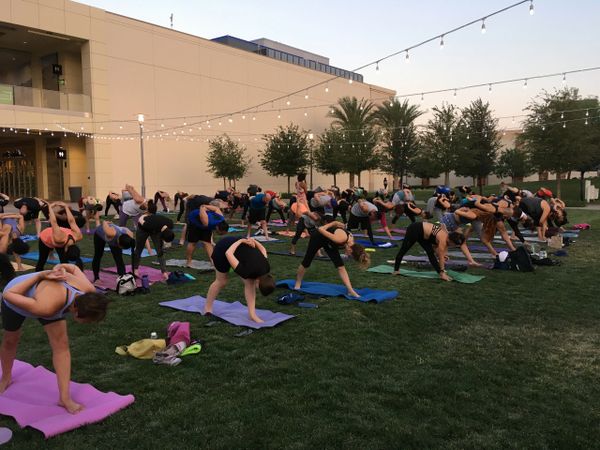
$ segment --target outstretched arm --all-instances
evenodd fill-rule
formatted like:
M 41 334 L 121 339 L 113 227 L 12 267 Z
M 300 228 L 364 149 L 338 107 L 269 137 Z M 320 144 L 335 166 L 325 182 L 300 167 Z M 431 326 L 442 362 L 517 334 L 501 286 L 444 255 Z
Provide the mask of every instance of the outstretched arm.
M 80 241 L 83 237 L 83 236 L 80 229 L 76 223 L 75 219 L 72 213 L 70 208 L 65 204 L 63 204 L 65 208 L 65 211 L 70 228 L 73 231 L 74 235 L 76 241 Z
M 339 236 L 334 233 L 329 232 L 328 229 L 333 225 L 337 226 L 337 228 L 344 228 L 344 224 L 340 222 L 335 221 L 328 224 L 321 226 L 316 230 L 328 239 L 337 244 L 344 244 L 346 237 L 344 236 Z
M 48 297 L 39 300 L 25 295 L 30 289 L 42 280 L 64 280 L 64 275 L 58 275 L 61 273 L 55 269 L 52 271 L 43 271 L 36 274 L 21 282 L 14 285 L 3 293 L 4 299 L 11 304 L 32 314 L 39 317 L 48 317 L 52 315 L 61 308 L 64 303 L 64 296 L 52 298 Z
M 144 203 L 145 199 L 138 193 L 132 185 L 127 184 L 125 187 L 127 191 L 131 194 L 132 198 L 138 205 Z
M 234 270 L 239 264 L 239 260 L 233 255 L 239 246 L 243 244 L 248 245 L 254 245 L 248 241 L 253 241 L 250 239 L 240 239 L 231 245 L 227 251 L 226 251 L 225 255 L 229 263 Z

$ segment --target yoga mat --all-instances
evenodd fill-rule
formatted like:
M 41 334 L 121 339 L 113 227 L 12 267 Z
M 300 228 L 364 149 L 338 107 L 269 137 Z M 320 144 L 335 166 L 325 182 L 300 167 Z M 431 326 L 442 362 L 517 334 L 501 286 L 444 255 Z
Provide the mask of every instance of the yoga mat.
M 214 267 L 207 261 L 192 260 L 191 267 L 190 268 L 206 272 L 214 271 Z M 170 259 L 166 261 L 166 267 L 171 267 L 188 268 L 186 260 L 180 259 Z M 158 265 L 160 263 L 156 261 L 151 264 Z
M 99 280 L 94 283 L 94 279 L 93 271 L 89 270 L 84 270 L 84 273 L 90 282 L 93 282 L 95 287 L 104 291 L 109 290 L 115 291 L 117 282 L 118 275 L 115 268 L 115 272 L 109 272 L 102 269 L 99 273 Z M 162 275 L 159 270 L 160 276 L 155 276 L 149 277 L 149 284 L 152 285 L 157 282 L 163 281 Z M 141 278 L 136 278 L 136 284 L 138 287 L 142 287 L 142 282 Z M 144 274 L 140 266 L 140 275 Z
M 375 245 L 370 242 L 369 240 L 359 239 L 355 239 L 355 243 L 361 244 L 362 245 L 366 248 L 378 248 L 382 249 L 396 247 L 398 245 L 392 242 L 375 242 Z
M 156 250 L 155 252 L 154 250 L 152 255 L 148 253 L 148 249 L 144 248 L 141 255 L 141 258 L 143 258 L 151 256 L 156 256 Z M 125 255 L 131 256 L 132 252 L 131 248 L 127 249 L 123 249 L 122 252 Z M 110 248 L 105 246 L 104 251 L 105 252 L 110 252 Z
M 42 432 L 46 439 L 85 425 L 100 421 L 133 403 L 135 399 L 133 395 L 120 395 L 113 392 L 106 393 L 99 391 L 89 384 L 70 382 L 70 392 L 74 401 L 85 406 L 84 410 L 76 414 L 70 414 L 63 408 L 57 405 L 57 399 L 59 398 L 56 375 L 41 366 L 34 367 L 27 363 L 15 360 L 12 372 L 12 383 L 0 397 L 0 414 L 14 417 L 21 428 L 29 426 Z
M 217 317 L 237 326 L 242 326 L 255 329 L 273 327 L 296 316 L 268 310 L 257 309 L 256 313 L 265 323 L 256 323 L 249 318 L 247 306 L 237 301 L 232 303 L 215 300 L 212 314 Z M 158 305 L 188 312 L 203 314 L 206 298 L 197 295 L 188 298 L 169 301 L 159 303 Z
M 29 252 L 20 256 L 22 257 L 20 258 L 29 260 L 38 261 L 39 259 L 39 253 L 37 252 Z M 60 261 L 55 259 L 47 259 L 49 260 L 45 263 L 48 264 L 54 265 L 60 263 Z M 82 255 L 81 259 L 83 263 L 91 263 L 92 259 L 88 257 L 83 257 Z
M 430 266 L 429 260 L 427 256 L 406 255 L 403 259 L 403 263 L 414 263 L 426 265 Z M 466 260 L 452 260 L 452 259 L 445 262 L 445 267 L 468 267 Z M 489 269 L 493 269 L 493 264 L 482 263 L 481 268 Z M 394 264 L 393 260 L 388 261 L 389 264 Z
M 265 236 L 259 235 L 257 236 L 252 236 L 252 238 L 262 243 L 267 242 L 283 242 L 279 239 L 269 237 L 268 240 Z
M 406 228 L 390 228 L 390 232 L 400 234 L 405 234 L 406 232 Z M 380 233 L 385 233 L 385 230 L 382 228 L 378 228 L 380 229 L 376 229 L 375 232 Z
M 31 270 L 36 268 L 33 266 L 22 263 L 22 271 L 26 271 Z M 11 262 L 12 265 L 16 272 L 17 270 L 18 272 L 17 268 L 18 266 L 16 262 Z
M 138 285 L 141 285 L 141 277 L 144 275 L 148 275 L 149 282 L 152 283 L 158 282 L 164 280 L 161 271 L 158 269 L 146 266 L 139 266 L 139 276 Z M 104 268 L 100 271 L 114 274 L 118 273 L 116 267 L 109 267 L 108 268 Z M 126 266 L 126 271 L 129 267 L 131 273 L 131 265 Z
M 295 235 L 295 231 L 285 230 L 283 231 L 279 231 L 275 232 L 275 234 L 288 237 L 294 237 Z M 308 233 L 307 232 L 303 232 L 301 236 L 301 238 L 305 238 L 308 237 Z
M 342 296 L 350 300 L 357 300 L 363 302 L 373 302 L 380 303 L 384 301 L 391 300 L 399 296 L 397 291 L 374 290 L 369 288 L 354 289 L 361 297 L 359 298 L 349 296 L 345 287 L 341 285 L 329 283 L 313 282 L 309 282 L 303 281 L 299 291 L 307 294 L 318 295 L 333 297 Z M 281 280 L 276 283 L 276 287 L 286 287 L 293 290 L 295 284 L 295 280 Z
M 278 221 L 272 221 L 268 223 L 268 226 L 281 227 L 286 227 L 287 225 L 287 223 Z
M 469 245 L 468 247 L 471 252 L 475 251 L 475 252 L 479 251 L 483 252 L 487 252 L 488 248 L 484 245 Z M 497 252 L 505 251 L 509 251 L 509 249 L 504 247 L 496 247 L 497 246 L 494 247 Z
M 38 239 L 37 235 L 21 235 L 20 238 L 23 242 L 29 242 L 38 240 Z
M 489 253 L 475 253 L 471 252 L 472 257 L 476 260 L 481 259 L 490 259 L 494 260 L 496 256 L 494 256 Z M 465 258 L 465 255 L 460 251 L 455 251 L 449 251 L 447 252 L 448 256 L 456 258 L 463 259 Z
M 283 251 L 268 251 L 268 254 L 271 255 L 285 256 L 303 258 L 305 254 L 304 252 L 298 251 L 297 251 L 295 255 L 290 254 L 289 252 Z M 315 256 L 314 260 L 325 261 L 330 261 L 329 257 L 325 255 L 321 257 Z M 342 254 L 340 255 L 343 259 L 347 259 L 346 255 Z
M 400 241 L 404 240 L 404 236 L 392 236 L 391 238 L 386 235 L 374 235 L 374 239 L 379 240 L 385 240 L 390 241 L 388 240 L 396 241 Z M 353 236 L 356 238 L 362 238 L 362 240 L 366 240 L 364 234 L 354 233 L 353 232 Z
M 448 270 L 448 275 L 456 282 L 467 284 L 472 284 L 481 281 L 485 276 L 479 276 Z M 436 279 L 440 279 L 438 273 L 434 271 L 415 271 L 403 269 L 400 269 L 400 275 L 416 278 Z M 393 271 L 393 267 L 388 265 L 380 265 L 368 269 L 368 272 L 387 274 L 391 274 Z
M 244 229 L 243 229 L 235 227 L 230 226 L 228 229 L 228 232 L 241 232 L 246 230 Z

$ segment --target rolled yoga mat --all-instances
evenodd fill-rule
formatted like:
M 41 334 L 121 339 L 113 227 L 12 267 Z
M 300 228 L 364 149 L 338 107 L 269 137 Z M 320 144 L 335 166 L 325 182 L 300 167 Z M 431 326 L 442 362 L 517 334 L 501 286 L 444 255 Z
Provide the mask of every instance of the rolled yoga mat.
M 248 315 L 248 307 L 239 302 L 232 303 L 215 300 L 212 315 L 237 326 L 242 326 L 255 329 L 273 327 L 296 316 L 268 310 L 257 309 L 256 312 L 259 318 L 263 319 L 265 323 L 258 323 L 251 320 Z M 203 314 L 206 299 L 198 295 L 182 299 L 158 303 L 162 306 L 188 312 Z
M 455 281 L 466 284 L 472 284 L 480 281 L 486 277 L 448 270 L 448 275 Z M 436 279 L 439 280 L 439 274 L 434 271 L 411 271 L 413 270 L 400 269 L 400 275 L 416 278 Z M 391 274 L 393 271 L 393 267 L 388 265 L 380 265 L 368 269 L 369 272 L 384 274 Z
M 336 297 L 341 296 L 351 300 L 355 300 L 363 302 L 373 302 L 380 303 L 384 301 L 391 300 L 398 296 L 398 291 L 375 290 L 370 288 L 354 289 L 360 296 L 359 298 L 348 296 L 345 286 L 331 283 L 311 282 L 303 281 L 301 287 L 298 291 L 309 294 L 330 297 Z M 295 280 L 281 280 L 276 283 L 276 287 L 286 287 L 293 290 L 295 284 Z
M 15 359 L 12 371 L 12 383 L 0 397 L 0 414 L 14 417 L 21 428 L 29 426 L 42 432 L 46 439 L 88 424 L 99 422 L 111 415 L 133 403 L 135 399 L 133 395 L 120 395 L 113 392 L 101 392 L 89 384 L 70 382 L 70 390 L 73 401 L 83 405 L 84 409 L 76 414 L 71 414 L 56 404 L 59 397 L 56 375 L 41 366 L 34 367 L 27 363 Z

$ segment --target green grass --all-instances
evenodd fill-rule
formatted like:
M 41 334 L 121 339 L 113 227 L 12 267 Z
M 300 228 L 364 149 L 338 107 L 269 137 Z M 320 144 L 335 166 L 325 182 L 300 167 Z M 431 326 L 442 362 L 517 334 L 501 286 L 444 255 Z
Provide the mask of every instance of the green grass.
M 73 380 L 93 383 L 98 389 L 135 394 L 135 404 L 99 423 L 44 441 L 41 433 L 30 429 L 20 430 L 11 418 L 0 418 L 0 425 L 12 428 L 16 435 L 8 448 L 62 448 L 66 449 L 123 448 L 208 448 L 213 449 L 266 448 L 595 448 L 600 440 L 600 423 L 598 375 L 600 369 L 599 290 L 600 212 L 571 211 L 571 222 L 589 222 L 593 225 L 569 251 L 561 267 L 544 267 L 531 274 L 472 270 L 487 277 L 482 282 L 472 285 L 372 274 L 348 267 L 355 287 L 399 289 L 398 299 L 377 306 L 339 299 L 315 300 L 320 309 L 310 310 L 276 305 L 276 295 L 258 299 L 259 307 L 296 314 L 298 318 L 240 339 L 232 336 L 240 329 L 227 324 L 205 329 L 203 317 L 159 307 L 157 302 L 205 293 L 212 278 L 211 274 L 198 275 L 198 281 L 182 287 L 154 286 L 150 295 L 129 298 L 113 296 L 106 322 L 93 326 L 69 323 L 73 363 Z M 173 369 L 114 354 L 114 347 L 163 331 L 174 320 L 191 322 L 193 336 L 207 341 L 204 350 Z M 51 355 L 42 329 L 36 321 L 27 321 L 17 358 L 51 368 Z M 293 278 L 299 259 L 271 256 L 276 278 Z M 329 263 L 316 261 L 305 279 L 338 282 L 335 270 Z M 234 278 L 219 297 L 230 302 L 242 298 L 242 284 Z M 393 249 L 373 253 L 374 266 L 396 255 Z M 283 250 L 288 244 L 268 244 Z M 84 247 L 91 252 L 89 236 Z M 181 249 L 169 254 L 181 256 Z

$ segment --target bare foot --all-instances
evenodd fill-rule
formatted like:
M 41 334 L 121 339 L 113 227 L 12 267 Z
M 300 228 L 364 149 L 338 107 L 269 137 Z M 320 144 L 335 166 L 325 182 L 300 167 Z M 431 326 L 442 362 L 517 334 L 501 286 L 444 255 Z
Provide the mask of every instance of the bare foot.
M 0 380 L 0 394 L 5 392 L 5 391 L 11 383 L 11 378 L 9 377 L 10 378 Z
M 360 298 L 360 295 L 353 290 L 349 290 L 351 291 L 348 291 L 348 295 L 352 297 Z
M 469 266 L 476 267 L 481 267 L 482 265 L 482 264 L 475 261 L 472 261 L 468 263 Z
M 400 271 L 394 271 L 393 270 L 392 275 L 400 275 Z
M 301 287 L 301 283 L 297 283 L 295 284 L 293 289 L 295 290 L 299 290 Z
M 167 272 L 163 272 L 165 273 L 162 273 L 163 280 L 165 280 L 165 281 L 169 279 L 169 273 Z
M 255 315 L 253 317 L 251 314 L 250 318 L 255 322 L 260 323 L 264 323 L 264 320 L 260 319 L 259 317 Z
M 66 400 L 68 401 L 59 401 L 59 406 L 61 406 L 65 408 L 70 414 L 76 414 L 80 412 L 84 409 L 84 406 L 75 402 L 71 400 Z

